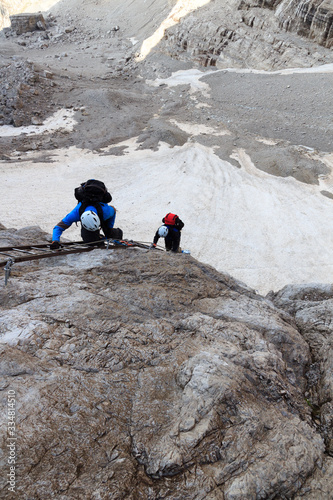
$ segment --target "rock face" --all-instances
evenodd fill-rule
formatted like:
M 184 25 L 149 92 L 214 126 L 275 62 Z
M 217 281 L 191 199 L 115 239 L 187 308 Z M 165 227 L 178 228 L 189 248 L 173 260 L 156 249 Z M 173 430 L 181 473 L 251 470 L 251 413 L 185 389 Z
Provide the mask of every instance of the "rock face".
M 36 14 L 18 14 L 10 16 L 11 26 L 18 36 L 23 33 L 30 32 L 38 30 L 46 30 L 46 24 L 43 16 L 40 12 Z
M 17 14 L 24 12 L 34 12 L 35 10 L 39 10 L 38 5 L 38 1 L 30 0 L 0 0 L 0 30 L 5 27 L 10 25 L 11 18 Z M 33 18 L 38 16 L 38 14 L 26 14 L 30 19 L 29 23 L 32 27 L 34 23 Z M 48 9 L 48 2 L 42 1 L 41 0 L 40 5 L 41 9 Z M 42 18 L 38 18 L 37 22 L 41 21 L 40 27 L 37 29 L 44 29 L 45 22 Z M 28 31 L 32 31 L 30 28 Z
M 308 21 L 301 17 L 299 2 L 295 0 L 291 2 L 258 2 L 250 0 L 234 1 L 230 0 L 223 5 L 223 16 L 219 5 L 213 2 L 183 18 L 179 23 L 166 31 L 160 48 L 170 56 L 185 61 L 194 61 L 203 66 L 214 66 L 218 68 L 239 67 L 254 67 L 267 70 L 284 68 L 288 66 L 311 66 L 318 63 L 318 57 L 326 57 L 325 53 L 313 55 L 302 39 L 292 35 L 286 36 L 283 30 L 289 30 L 308 37 L 329 48 L 332 42 L 332 18 L 331 14 L 332 9 L 328 4 L 326 11 L 322 3 L 309 27 Z
M 333 426 L 333 380 L 332 373 L 333 345 L 332 341 L 333 287 L 329 285 L 314 284 L 298 286 L 290 285 L 285 287 L 279 292 L 271 297 L 275 305 L 291 314 L 295 321 L 297 327 L 309 346 L 312 354 L 312 362 L 307 372 L 308 388 L 306 395 L 308 403 L 312 410 L 318 428 L 325 441 L 327 456 L 324 462 L 322 470 L 325 470 L 326 482 L 319 471 L 305 484 L 304 491 L 308 487 L 312 492 L 309 498 L 330 498 L 329 484 L 333 485 Z
M 292 0 L 291 2 L 287 0 L 283 0 L 279 6 L 276 12 L 280 25 L 283 29 L 294 31 L 298 34 L 312 39 L 328 48 L 333 47 L 333 0 L 327 0 L 323 1 L 315 0 L 310 2 L 302 0 Z
M 320 498 L 329 498 L 333 467 L 325 450 L 331 453 L 331 396 L 332 386 L 330 333 L 323 316 L 332 314 L 332 289 L 314 293 L 311 306 L 304 308 L 304 297 L 285 290 L 273 297 L 263 298 L 241 283 L 187 256 L 138 249 L 112 250 L 99 249 L 88 254 L 75 255 L 14 266 L 8 285 L 0 284 L 2 424 L 1 449 L 7 450 L 7 395 L 15 394 L 17 453 L 15 468 L 17 494 L 22 498 L 62 498 L 71 499 L 100 498 L 152 499 L 163 498 L 231 499 L 258 498 Z M 0 246 L 17 241 L 17 232 L 0 230 Z M 1 475 L 2 498 L 11 498 L 5 476 Z M 36 242 L 36 227 L 21 232 L 19 241 L 24 242 L 31 231 Z M 316 423 L 313 409 L 323 403 L 321 423 Z M 6 451 L 1 457 L 2 469 L 8 468 Z M 320 332 L 320 342 L 315 340 L 314 329 Z
M 294 316 L 297 327 L 310 347 L 314 360 L 308 373 L 309 383 L 309 401 L 316 413 L 326 444 L 328 452 L 333 456 L 333 381 L 332 374 L 333 344 L 332 340 L 333 329 L 332 324 L 333 286 L 321 284 L 306 286 L 287 286 L 274 296 L 274 303 L 289 312 Z

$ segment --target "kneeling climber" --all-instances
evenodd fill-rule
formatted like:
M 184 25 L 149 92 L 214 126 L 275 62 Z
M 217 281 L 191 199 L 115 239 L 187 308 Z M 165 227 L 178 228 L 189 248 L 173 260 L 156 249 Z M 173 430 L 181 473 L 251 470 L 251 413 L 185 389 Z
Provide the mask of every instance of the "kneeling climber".
M 57 249 L 61 246 L 60 241 L 61 234 L 75 222 L 81 222 L 81 236 L 84 242 L 88 243 L 110 238 L 115 239 L 123 239 L 123 233 L 121 229 L 113 227 L 115 222 L 116 210 L 113 206 L 107 204 L 113 199 L 111 195 L 107 190 L 103 182 L 91 179 L 75 189 L 74 193 L 78 203 L 74 209 L 68 214 L 54 227 L 52 235 L 52 242 L 50 246 L 51 249 Z M 100 234 L 100 230 L 104 232 L 105 238 Z
M 176 214 L 168 213 L 162 220 L 163 224 L 156 232 L 154 237 L 153 242 L 150 248 L 155 248 L 160 237 L 163 237 L 165 240 L 165 247 L 167 251 L 178 252 L 180 251 L 180 247 L 181 231 L 184 226 L 184 224 Z

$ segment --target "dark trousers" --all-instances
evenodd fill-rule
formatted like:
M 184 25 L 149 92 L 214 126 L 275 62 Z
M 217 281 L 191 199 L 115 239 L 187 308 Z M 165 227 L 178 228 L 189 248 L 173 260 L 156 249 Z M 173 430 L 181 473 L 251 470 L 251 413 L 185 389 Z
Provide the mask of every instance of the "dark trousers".
M 167 251 L 171 251 L 176 252 L 178 251 L 180 243 L 180 239 L 181 233 L 177 230 L 172 230 L 174 231 L 169 231 L 168 235 L 165 238 L 165 247 Z
M 81 235 L 83 242 L 87 243 L 99 241 L 99 240 L 106 239 L 100 234 L 100 230 L 94 231 L 89 231 L 83 227 L 81 225 Z M 105 230 L 106 236 L 104 237 L 108 238 L 113 239 L 122 239 L 123 237 L 123 233 L 121 229 L 117 228 L 108 228 Z

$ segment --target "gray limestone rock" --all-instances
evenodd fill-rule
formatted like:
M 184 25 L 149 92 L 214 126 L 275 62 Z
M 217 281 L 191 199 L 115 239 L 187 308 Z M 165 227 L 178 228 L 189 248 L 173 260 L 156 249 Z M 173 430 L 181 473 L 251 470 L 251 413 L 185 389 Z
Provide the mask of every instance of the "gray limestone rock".
M 38 117 L 39 121 L 43 120 L 44 116 L 49 114 L 50 96 L 52 81 L 42 68 L 28 60 L 10 60 L 0 68 L 0 107 L 2 119 L 0 119 L 1 124 L 19 126 L 28 125 L 38 118 L 33 114 L 37 112 L 42 116 Z
M 333 47 L 333 0 L 328 0 L 322 1 L 316 0 L 312 1 L 296 0 L 282 0 L 276 12 L 277 17 L 282 28 L 288 30 L 295 31 L 300 35 L 305 36 L 329 48 Z
M 311 284 L 309 285 L 290 285 L 285 287 L 272 298 L 273 302 L 279 307 L 283 308 L 293 315 L 298 330 L 303 336 L 310 348 L 311 358 L 311 365 L 307 372 L 308 384 L 308 402 L 318 423 L 325 442 L 328 454 L 333 455 L 333 407 L 332 403 L 333 395 L 333 290 L 332 284 Z
M 320 482 L 323 493 L 327 492 L 333 468 L 324 453 L 331 447 L 332 408 L 327 399 L 331 390 L 328 342 L 330 325 L 313 319 L 321 317 L 320 306 L 325 305 L 326 318 L 332 311 L 330 299 L 318 302 L 310 308 L 281 310 L 283 295 L 265 298 L 226 274 L 222 274 L 187 255 L 130 248 L 122 250 L 97 249 L 87 254 L 67 256 L 14 265 L 8 285 L 0 284 L 2 415 L 6 415 L 8 395 L 15 393 L 17 426 L 16 433 L 19 456 L 16 467 L 18 496 L 23 497 L 80 499 L 89 498 L 168 499 L 191 498 L 204 499 L 293 498 L 302 493 L 302 498 L 315 498 Z M 318 401 L 326 397 L 319 426 L 306 393 L 309 384 L 305 376 L 310 360 L 313 328 L 318 330 L 326 348 L 317 354 L 318 363 L 322 363 L 322 384 Z M 11 498 L 4 474 L 0 480 L 4 498 Z M 1 449 L 6 450 L 7 430 L 2 426 Z M 0 246 L 8 240 L 9 229 L 0 233 Z M 28 240 L 30 229 L 21 232 L 23 243 Z M 0 466 L 6 468 L 7 457 L 3 453 Z M 296 294 L 288 290 L 288 301 Z
M 251 67 L 267 70 L 298 66 L 311 66 L 318 63 L 318 59 L 325 54 L 330 58 L 330 53 L 321 48 L 317 54 L 308 51 L 302 39 L 292 35 L 286 37 L 283 30 L 291 30 L 309 38 L 330 49 L 332 42 L 332 0 L 315 7 L 314 2 L 310 4 L 299 0 L 289 1 L 274 1 L 260 2 L 249 0 L 229 0 L 221 5 L 213 2 L 181 19 L 179 23 L 165 31 L 164 38 L 157 49 L 175 59 L 183 61 L 191 61 L 206 67 L 212 66 L 220 69 L 232 67 L 246 68 Z M 313 21 L 307 7 L 311 11 L 316 10 Z

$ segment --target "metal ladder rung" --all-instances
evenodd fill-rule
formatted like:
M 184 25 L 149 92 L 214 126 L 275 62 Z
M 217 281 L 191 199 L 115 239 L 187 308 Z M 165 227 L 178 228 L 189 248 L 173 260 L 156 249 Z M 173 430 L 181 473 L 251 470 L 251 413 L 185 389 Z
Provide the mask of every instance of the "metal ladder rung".
M 29 254 L 34 254 L 33 252 L 26 250 L 21 249 L 14 247 L 11 249 L 16 252 L 28 253 Z M 33 248 L 32 246 L 31 248 Z
M 32 245 L 31 249 L 40 251 L 45 252 L 49 252 L 52 251 L 48 248 L 43 248 L 33 247 Z M 32 253 L 34 252 L 29 252 Z

